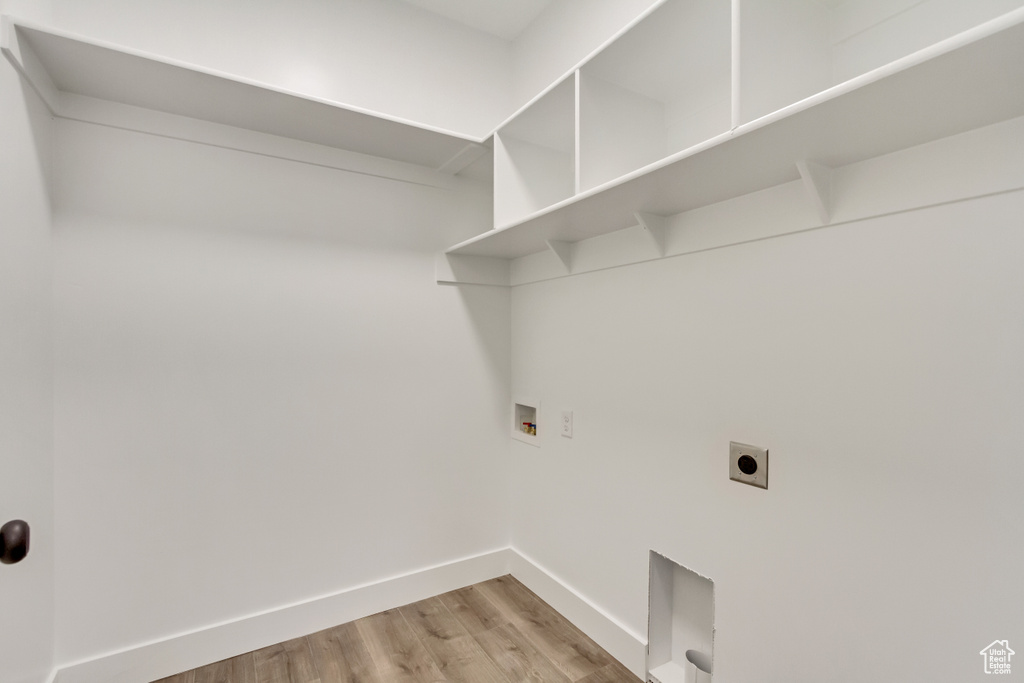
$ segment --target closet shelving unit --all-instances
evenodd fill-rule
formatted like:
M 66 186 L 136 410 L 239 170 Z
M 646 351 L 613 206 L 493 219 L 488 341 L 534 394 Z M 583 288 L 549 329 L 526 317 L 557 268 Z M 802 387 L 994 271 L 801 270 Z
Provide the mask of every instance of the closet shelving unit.
M 665 0 L 579 65 L 557 88 L 575 87 L 575 193 L 565 197 L 564 156 L 549 164 L 523 164 L 517 155 L 495 145 L 495 228 L 447 249 L 449 256 L 482 256 L 510 260 L 551 249 L 568 268 L 567 245 L 641 224 L 657 232 L 665 217 L 800 179 L 827 194 L 828 170 L 1024 115 L 1024 3 L 1019 0 L 981 0 L 969 3 L 942 0 L 875 2 L 860 0 L 716 0 Z M 507 199 L 554 174 L 557 163 L 561 189 L 546 206 Z M 527 138 L 532 106 L 497 129 L 498 139 L 508 130 Z M 827 212 L 828 198 L 818 197 L 822 212 Z
M 639 225 L 647 226 L 657 242 L 666 217 L 803 178 L 808 186 L 821 189 L 819 211 L 828 214 L 828 170 L 1024 115 L 1024 0 L 662 0 L 483 140 L 284 90 L 243 78 L 3 17 L 2 49 L 57 115 L 79 96 L 319 144 L 454 175 L 494 149 L 494 224 L 491 229 L 446 250 L 449 257 L 480 256 L 500 259 L 467 269 L 475 274 L 491 270 L 490 284 L 507 283 L 508 261 L 551 249 L 569 269 L 573 243 Z

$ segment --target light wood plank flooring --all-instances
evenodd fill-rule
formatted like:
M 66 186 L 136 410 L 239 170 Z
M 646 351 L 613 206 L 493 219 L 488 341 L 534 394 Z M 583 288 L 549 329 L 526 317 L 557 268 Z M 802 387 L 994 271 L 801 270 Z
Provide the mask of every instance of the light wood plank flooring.
M 512 576 L 508 575 L 384 612 L 157 681 L 165 683 L 639 683 L 639 679 Z

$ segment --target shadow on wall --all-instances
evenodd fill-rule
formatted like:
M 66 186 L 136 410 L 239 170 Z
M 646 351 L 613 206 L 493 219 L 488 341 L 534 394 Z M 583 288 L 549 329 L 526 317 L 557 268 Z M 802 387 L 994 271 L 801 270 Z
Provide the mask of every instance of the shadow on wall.
M 484 351 L 488 360 L 494 382 L 504 387 L 506 393 L 510 395 L 511 351 L 511 289 L 506 287 L 483 285 L 460 285 L 438 284 L 439 287 L 454 287 L 457 291 L 470 321 L 480 348 Z
M 359 247 L 429 251 L 438 251 L 487 227 L 489 199 L 485 186 L 471 182 L 452 182 L 436 186 L 396 180 L 300 161 L 61 119 L 58 123 L 56 210 L 67 214 L 103 217 L 119 222 L 221 232 L 253 233 L 333 241 Z

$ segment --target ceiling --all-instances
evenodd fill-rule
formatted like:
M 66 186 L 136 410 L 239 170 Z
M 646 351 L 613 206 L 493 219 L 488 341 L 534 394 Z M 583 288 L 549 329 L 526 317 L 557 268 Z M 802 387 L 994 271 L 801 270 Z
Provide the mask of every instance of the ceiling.
M 450 19 L 470 27 L 507 40 L 511 40 L 518 36 L 553 0 L 404 0 L 408 3 Z

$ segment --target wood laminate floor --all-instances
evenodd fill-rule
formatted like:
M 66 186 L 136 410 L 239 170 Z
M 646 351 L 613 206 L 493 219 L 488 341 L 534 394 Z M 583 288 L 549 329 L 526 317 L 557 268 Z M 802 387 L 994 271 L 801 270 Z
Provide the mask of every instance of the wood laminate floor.
M 173 676 L 155 683 L 618 683 L 637 683 L 641 680 L 513 577 L 508 575 L 390 610 L 325 630 Z

